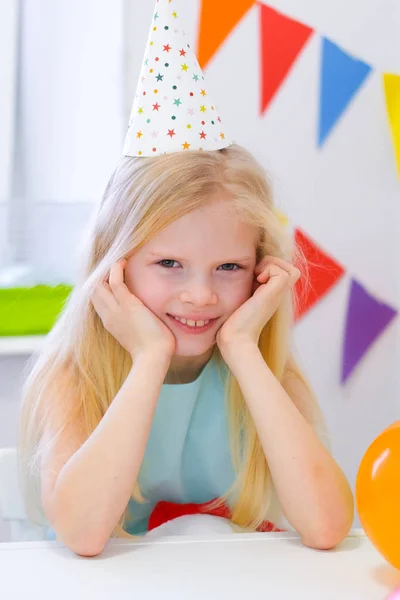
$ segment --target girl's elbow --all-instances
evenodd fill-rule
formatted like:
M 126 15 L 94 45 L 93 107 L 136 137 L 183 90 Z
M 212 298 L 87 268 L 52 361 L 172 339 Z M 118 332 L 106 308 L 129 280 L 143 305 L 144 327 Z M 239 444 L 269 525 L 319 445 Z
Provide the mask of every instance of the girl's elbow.
M 78 556 L 87 557 L 95 557 L 102 553 L 108 540 L 103 537 L 94 538 L 89 535 L 81 536 L 73 536 L 69 533 L 65 534 L 57 534 L 57 540 L 59 541 L 72 552 Z
M 68 544 L 65 544 L 72 552 L 79 556 L 88 558 L 93 557 L 100 555 L 103 551 L 105 547 L 105 543 L 85 543 L 77 544 L 72 543 Z
M 353 510 L 349 510 L 346 516 L 339 519 L 332 519 L 322 525 L 316 530 L 307 534 L 302 537 L 303 544 L 314 549 L 325 550 L 331 550 L 340 544 L 346 537 L 351 529 L 354 516 Z
M 302 543 L 306 546 L 313 549 L 322 550 L 330 550 L 334 548 L 343 541 L 349 531 L 343 531 L 339 529 L 329 529 L 325 531 L 316 532 L 302 536 Z

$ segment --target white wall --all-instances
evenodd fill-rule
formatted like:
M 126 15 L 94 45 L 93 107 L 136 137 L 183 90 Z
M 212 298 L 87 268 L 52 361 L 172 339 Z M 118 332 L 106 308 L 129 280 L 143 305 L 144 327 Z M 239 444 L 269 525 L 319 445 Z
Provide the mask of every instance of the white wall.
M 15 97 L 16 77 L 17 33 L 17 3 L 13 0 L 4 0 L 0 5 L 0 121 L 0 202 L 7 200 L 10 190 L 10 186 L 12 159 L 12 141 L 14 130 Z
M 101 197 L 108 179 L 121 153 L 124 139 L 126 123 L 124 111 L 125 94 L 124 79 L 124 0 L 40 0 L 40 9 L 37 0 L 27 0 L 22 3 L 21 37 L 14 193 L 8 226 L 12 249 L 12 260 L 30 265 L 34 280 L 46 283 L 73 282 L 76 271 L 78 241 L 93 205 Z
M 21 88 L 22 86 L 20 121 L 21 136 L 19 149 L 22 160 L 23 190 L 34 201 L 80 202 L 97 200 L 103 191 L 112 167 L 120 155 L 125 125 L 122 114 L 123 98 L 123 0 L 102 1 L 94 0 L 40 0 L 40 12 L 36 0 L 26 0 L 24 4 Z
M 17 35 L 17 3 L 13 0 L 4 0 L 0 5 L 0 264 L 6 259 L 7 245 L 7 235 L 6 224 L 8 216 L 8 200 L 10 196 L 12 165 L 15 107 Z

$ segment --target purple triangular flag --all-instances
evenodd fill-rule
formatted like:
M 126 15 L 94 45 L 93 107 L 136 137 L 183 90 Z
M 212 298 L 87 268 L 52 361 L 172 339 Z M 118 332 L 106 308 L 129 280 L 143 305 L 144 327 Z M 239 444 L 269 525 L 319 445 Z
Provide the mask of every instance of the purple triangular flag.
M 358 282 L 353 279 L 351 283 L 351 287 L 346 322 L 344 346 L 342 361 L 342 369 L 341 382 L 344 383 L 372 344 L 376 340 L 397 314 L 397 311 L 391 307 L 381 302 L 369 294 Z

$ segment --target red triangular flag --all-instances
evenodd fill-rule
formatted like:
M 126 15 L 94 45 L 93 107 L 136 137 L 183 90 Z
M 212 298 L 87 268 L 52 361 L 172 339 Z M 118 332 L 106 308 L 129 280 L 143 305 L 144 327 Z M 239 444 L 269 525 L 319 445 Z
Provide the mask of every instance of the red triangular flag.
M 308 281 L 301 277 L 295 288 L 296 297 L 295 314 L 296 321 L 300 318 L 318 302 L 340 279 L 344 275 L 345 270 L 339 263 L 329 256 L 299 229 L 295 229 L 295 242 L 302 252 L 307 261 L 308 273 Z
M 270 7 L 260 3 L 261 49 L 262 72 L 261 74 L 262 84 L 261 115 L 265 112 L 266 108 L 281 85 L 298 55 L 314 30 L 307 26 L 283 15 Z

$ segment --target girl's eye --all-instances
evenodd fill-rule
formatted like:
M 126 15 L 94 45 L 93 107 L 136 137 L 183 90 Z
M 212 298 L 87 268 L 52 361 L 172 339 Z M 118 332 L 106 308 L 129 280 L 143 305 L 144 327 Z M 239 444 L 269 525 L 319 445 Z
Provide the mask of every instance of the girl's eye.
M 171 259 L 164 259 L 156 263 L 163 267 L 167 269 L 170 269 L 175 268 L 179 265 L 178 261 Z M 228 263 L 221 265 L 219 268 L 224 271 L 237 271 L 243 268 L 239 265 L 235 263 Z
M 165 268 L 173 268 L 174 263 L 176 263 L 178 262 L 172 259 L 165 259 L 160 261 L 159 262 L 158 264 Z
M 222 270 L 229 271 L 236 271 L 242 269 L 242 267 L 241 266 L 234 263 L 227 263 L 223 265 L 221 265 Z

